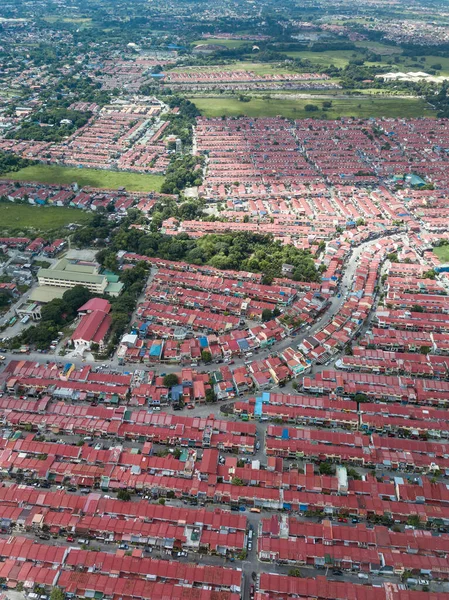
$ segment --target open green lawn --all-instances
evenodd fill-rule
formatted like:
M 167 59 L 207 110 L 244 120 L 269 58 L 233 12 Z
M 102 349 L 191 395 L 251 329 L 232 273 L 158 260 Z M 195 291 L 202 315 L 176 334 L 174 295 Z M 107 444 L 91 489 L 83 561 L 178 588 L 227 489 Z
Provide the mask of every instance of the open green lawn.
M 189 71 L 193 72 L 201 70 L 202 71 L 251 71 L 258 74 L 270 74 L 275 73 L 280 74 L 293 72 L 290 68 L 284 66 L 280 67 L 277 63 L 266 63 L 243 61 L 236 61 L 235 63 L 223 65 L 209 66 L 179 67 L 174 68 L 172 72 L 180 72 Z
M 381 42 L 364 40 L 362 41 L 354 43 L 357 47 L 366 48 L 374 52 L 382 55 L 383 54 L 387 55 L 400 54 L 402 51 L 400 47 L 381 43 Z
M 236 48 L 246 44 L 254 43 L 250 40 L 237 40 L 222 38 L 210 38 L 206 39 L 200 39 L 190 43 L 194 46 L 201 44 L 205 44 L 220 45 L 229 48 Z
M 293 71 L 289 68 L 284 66 L 280 68 L 277 63 L 265 63 L 255 62 L 257 63 L 242 61 L 236 61 L 232 66 L 232 70 L 238 70 L 251 71 L 258 74 L 270 74 L 274 73 L 281 74 L 286 73 L 290 73 Z
M 34 181 L 43 183 L 60 184 L 71 184 L 75 182 L 80 186 L 88 186 L 106 189 L 117 189 L 124 186 L 128 191 L 139 191 L 143 192 L 154 191 L 159 191 L 164 180 L 163 176 L 110 171 L 104 170 L 70 168 L 54 165 L 43 165 L 39 164 L 24 168 L 16 172 L 6 173 L 0 177 L 3 178 L 25 181 Z
M 191 97 L 190 101 L 194 102 L 203 115 L 209 117 L 243 115 L 253 117 L 270 117 L 279 115 L 289 118 L 297 119 L 311 117 L 329 119 L 333 119 L 343 116 L 352 116 L 365 118 L 372 117 L 402 117 L 406 118 L 422 116 L 434 116 L 434 112 L 420 99 L 387 98 L 372 96 L 364 98 L 332 99 L 332 108 L 327 111 L 306 112 L 304 108 L 306 104 L 315 104 L 321 107 L 323 100 L 307 99 L 283 99 L 273 98 L 269 99 L 257 98 L 252 98 L 250 102 L 241 102 L 235 98 L 207 98 Z
M 364 59 L 366 55 L 356 50 L 341 50 L 337 51 L 314 52 L 310 51 L 297 51 L 287 52 L 286 54 L 291 57 L 310 61 L 314 65 L 325 68 L 331 65 L 333 65 L 338 68 L 343 68 L 348 65 L 349 61 L 355 59 Z M 382 65 L 386 63 L 374 63 L 366 61 L 366 66 Z
M 43 19 L 49 23 L 55 23 L 59 22 L 68 23 L 72 23 L 81 27 L 92 27 L 92 19 L 87 17 L 86 18 L 80 17 L 67 17 L 60 15 L 53 15 L 45 17 Z
M 417 70 L 427 72 L 427 69 L 429 69 L 435 64 L 441 64 L 442 70 L 436 74 L 441 75 L 449 75 L 449 58 L 432 55 L 424 55 L 425 61 L 421 62 L 420 60 L 421 56 L 414 59 L 407 57 L 400 57 L 405 62 L 400 62 L 397 66 L 399 70 L 404 71 L 404 66 L 408 68 L 408 70 L 417 71 Z
M 444 263 L 449 263 L 449 246 L 445 245 L 437 247 L 436 246 L 433 250 L 433 251 L 440 260 Z
M 83 211 L 79 209 L 63 207 L 42 207 L 20 204 L 6 203 L 0 203 L 0 231 L 23 231 L 32 229 L 43 234 L 56 230 L 66 226 L 71 223 L 75 223 L 84 224 L 90 221 L 92 215 L 88 212 Z
M 393 69 L 401 71 L 426 71 L 436 64 L 440 64 L 442 68 L 437 74 L 445 76 L 449 76 L 449 58 L 432 55 L 424 55 L 424 62 L 419 57 L 413 58 L 401 55 L 399 47 L 394 53 L 395 48 L 372 42 L 361 42 L 356 45 L 362 46 L 362 44 L 381 54 L 384 52 L 391 52 L 391 55 L 384 54 L 382 62 L 364 62 L 368 66 L 383 66 L 387 72 Z M 340 68 L 344 68 L 352 59 L 365 59 L 365 55 L 357 50 L 342 50 L 338 51 L 317 52 L 307 51 L 294 51 L 285 53 L 290 57 L 308 60 L 314 65 L 325 68 L 331 65 Z
M 350 60 L 356 57 L 360 59 L 361 54 L 356 51 L 350 50 L 341 50 L 337 51 L 318 52 L 306 51 L 296 51 L 286 52 L 286 54 L 292 58 L 299 59 L 308 60 L 315 65 L 322 67 L 326 67 L 333 65 L 338 68 L 343 68 L 348 64 Z

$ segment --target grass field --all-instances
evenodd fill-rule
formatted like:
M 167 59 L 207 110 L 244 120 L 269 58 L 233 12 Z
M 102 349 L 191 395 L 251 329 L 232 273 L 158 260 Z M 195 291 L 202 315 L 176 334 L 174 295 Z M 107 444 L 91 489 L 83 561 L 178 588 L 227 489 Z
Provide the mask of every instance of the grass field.
M 139 191 L 143 192 L 154 191 L 159 191 L 164 180 L 163 176 L 140 174 L 102 170 L 69 168 L 60 166 L 39 164 L 27 167 L 17 172 L 8 173 L 1 176 L 0 178 L 7 178 L 25 181 L 34 181 L 43 183 L 58 184 L 71 184 L 75 182 L 80 186 L 88 186 L 107 189 L 117 189 L 124 186 L 128 191 Z
M 221 38 L 210 38 L 206 39 L 200 39 L 195 41 L 190 44 L 194 46 L 201 44 L 207 44 L 218 45 L 233 49 L 239 47 L 243 45 L 252 43 L 251 40 L 236 40 Z
M 442 69 L 437 73 L 444 76 L 449 75 L 449 58 L 432 55 L 424 55 L 424 61 L 419 60 L 421 57 L 414 58 L 403 56 L 399 48 L 394 52 L 395 48 L 391 47 L 375 42 L 361 42 L 356 44 L 360 47 L 365 46 L 378 53 L 386 52 L 390 52 L 390 55 L 385 54 L 382 61 L 378 62 L 373 62 L 365 61 L 366 66 L 382 66 L 388 71 L 392 70 L 392 67 L 400 71 L 423 71 L 425 72 L 435 64 L 441 64 Z M 339 51 L 316 52 L 308 51 L 296 51 L 286 52 L 287 55 L 293 58 L 308 60 L 314 65 L 325 68 L 332 65 L 338 68 L 343 68 L 348 65 L 349 61 L 355 59 L 365 59 L 365 54 L 356 50 L 341 50 Z
M 71 23 L 77 25 L 81 27 L 92 27 L 92 18 L 72 17 L 67 17 L 54 15 L 45 17 L 43 19 L 49 23 L 58 23 L 56 22 Z
M 432 55 L 424 55 L 425 61 L 421 62 L 418 57 L 416 60 L 406 57 L 401 57 L 404 61 L 404 66 L 408 67 L 415 72 L 417 70 L 426 72 L 433 65 L 438 63 L 442 65 L 442 70 L 438 72 L 438 74 L 445 75 L 449 75 L 449 58 L 445 57 L 441 57 Z M 402 63 L 399 63 L 398 68 L 402 71 Z M 415 66 L 419 63 L 419 67 Z
M 440 260 L 445 263 L 449 263 L 449 246 L 445 245 L 437 247 L 436 246 L 433 250 L 433 251 Z
M 270 74 L 275 73 L 280 74 L 293 72 L 287 67 L 279 67 L 277 63 L 261 63 L 256 62 L 254 63 L 246 61 L 238 61 L 229 65 L 206 66 L 184 67 L 177 67 L 172 70 L 174 72 L 179 72 L 190 71 L 194 72 L 199 70 L 204 71 L 251 71 L 258 74 Z
M 395 54 L 399 54 L 402 52 L 401 48 L 397 46 L 393 46 L 379 42 L 373 41 L 364 40 L 359 42 L 355 42 L 355 46 L 363 48 L 367 48 L 379 54 L 391 55 Z
M 272 99 L 252 98 L 250 102 L 241 102 L 235 98 L 204 98 L 191 97 L 190 101 L 194 102 L 203 115 L 207 117 L 230 116 L 270 117 L 279 115 L 296 119 L 312 117 L 324 119 L 335 119 L 341 116 L 350 116 L 366 118 L 371 117 L 401 117 L 408 118 L 422 116 L 434 116 L 434 112 L 426 106 L 425 102 L 419 99 L 388 98 L 372 96 L 364 98 L 332 99 L 332 108 L 327 111 L 306 112 L 304 108 L 306 104 L 315 104 L 321 107 L 323 100 L 305 99 Z
M 287 67 L 280 67 L 275 63 L 258 63 L 238 61 L 232 64 L 233 70 L 238 70 L 251 71 L 258 74 L 267 74 L 278 73 L 276 74 L 290 73 L 293 71 Z
M 56 230 L 66 226 L 71 223 L 87 224 L 91 218 L 91 214 L 80 209 L 61 207 L 40 207 L 22 204 L 0 203 L 0 230 L 5 231 L 23 231 L 32 229 L 43 234 Z
M 356 57 L 360 59 L 361 54 L 356 51 L 350 50 L 342 50 L 338 51 L 319 52 L 305 51 L 296 51 L 286 52 L 286 54 L 292 58 L 299 59 L 308 60 L 315 65 L 322 67 L 326 67 L 333 65 L 338 68 L 343 68 L 348 64 L 350 60 Z
M 325 68 L 331 65 L 333 65 L 338 68 L 343 68 L 348 65 L 349 61 L 355 59 L 364 59 L 366 55 L 356 50 L 341 50 L 337 51 L 318 52 L 306 51 L 297 51 L 287 52 L 286 54 L 291 57 L 310 61 L 314 65 Z M 375 63 L 366 61 L 366 66 L 383 65 L 387 68 L 388 66 L 386 63 L 380 62 Z

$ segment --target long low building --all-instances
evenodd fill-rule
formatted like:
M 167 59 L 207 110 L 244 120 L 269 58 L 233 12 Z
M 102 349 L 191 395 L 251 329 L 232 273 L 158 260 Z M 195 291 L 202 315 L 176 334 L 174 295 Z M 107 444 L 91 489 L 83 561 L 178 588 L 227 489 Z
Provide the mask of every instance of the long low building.
M 107 276 L 99 273 L 99 266 L 95 263 L 89 263 L 73 261 L 63 258 L 56 263 L 52 268 L 41 268 L 38 272 L 38 276 L 39 286 L 43 286 L 69 289 L 79 285 L 86 287 L 90 291 L 96 294 L 110 293 L 112 295 L 118 295 L 124 284 L 110 283 Z

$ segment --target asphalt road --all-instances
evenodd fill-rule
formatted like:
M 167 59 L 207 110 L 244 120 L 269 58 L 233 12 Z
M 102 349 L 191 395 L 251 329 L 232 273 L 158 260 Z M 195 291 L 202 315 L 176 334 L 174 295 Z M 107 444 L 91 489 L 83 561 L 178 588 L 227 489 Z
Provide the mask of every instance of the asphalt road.
M 250 587 L 253 582 L 252 573 L 273 572 L 287 574 L 291 567 L 258 561 L 257 555 L 257 534 L 261 519 L 272 516 L 272 512 L 253 513 L 246 511 L 245 515 L 254 530 L 252 549 L 245 560 L 231 563 L 220 557 L 198 555 L 190 552 L 188 557 L 177 557 L 183 562 L 199 562 L 219 566 L 230 566 L 243 569 L 243 591 L 242 598 L 249 600 Z M 311 327 L 306 328 L 294 337 L 288 337 L 271 349 L 260 351 L 254 354 L 254 359 L 264 359 L 274 352 L 279 352 L 290 346 L 296 346 L 306 337 L 314 334 L 332 317 L 339 312 L 347 294 L 351 289 L 359 258 L 363 251 L 378 240 L 363 243 L 353 250 L 345 265 L 345 271 L 340 284 L 339 295 L 332 298 L 327 309 Z M 358 583 L 380 584 L 388 580 L 399 583 L 398 577 L 370 576 L 369 580 L 360 580 L 355 573 L 346 573 L 342 576 L 333 576 L 332 571 L 310 567 L 301 567 L 302 576 L 313 577 L 324 574 L 328 579 Z M 34 352 L 24 356 L 14 353 L 6 352 L 6 358 L 14 360 L 22 358 L 41 363 L 49 361 L 65 362 L 69 361 L 80 367 L 89 364 L 93 367 L 98 367 L 98 362 Z M 115 355 L 112 360 L 107 361 L 107 370 L 118 372 L 134 372 L 136 368 L 161 372 L 179 372 L 181 366 L 159 364 L 154 367 L 144 367 L 140 365 L 119 365 Z M 260 448 L 252 458 L 265 460 L 263 440 L 266 427 L 261 423 L 256 423 L 257 435 L 261 443 Z M 192 415 L 220 414 L 219 405 L 198 406 L 192 411 Z M 93 541 L 91 546 L 113 553 L 117 548 L 117 544 L 99 544 Z M 68 540 L 58 538 L 44 543 L 73 546 Z M 199 370 L 208 372 L 218 369 L 218 364 L 200 365 Z M 243 365 L 246 359 L 235 359 L 235 367 Z M 69 435 L 62 438 L 69 443 L 73 441 Z M 155 551 L 150 555 L 159 559 L 159 553 Z M 178 501 L 167 501 L 168 505 L 176 505 Z M 134 442 L 129 442 L 130 446 L 136 446 Z M 28 537 L 34 537 L 30 534 L 24 534 Z M 313 367 L 316 370 L 324 367 Z M 333 356 L 332 363 L 337 359 Z M 136 496 L 135 500 L 142 500 Z
M 278 353 L 290 346 L 297 346 L 307 337 L 315 333 L 332 317 L 337 314 L 345 301 L 345 296 L 351 289 L 355 272 L 360 255 L 369 247 L 378 241 L 374 239 L 363 243 L 354 249 L 344 265 L 345 271 L 340 283 L 339 294 L 332 297 L 328 307 L 312 326 L 303 328 L 296 336 L 288 336 L 270 349 L 254 351 L 254 360 L 261 360 L 268 357 L 274 352 Z M 136 368 L 155 371 L 157 373 L 167 373 L 180 372 L 180 364 L 158 364 L 147 366 L 133 364 L 119 365 L 116 353 L 112 358 L 107 361 L 108 370 L 121 373 L 126 372 L 133 372 Z M 99 367 L 99 361 L 84 360 L 80 357 L 59 356 L 53 353 L 48 354 L 36 352 L 25 355 L 26 359 L 42 363 L 47 361 L 68 362 L 74 363 L 78 368 L 88 364 L 94 367 Z M 210 364 L 200 364 L 198 369 L 205 372 L 210 372 L 219 368 L 215 362 Z M 8 360 L 23 358 L 18 353 L 5 352 L 4 354 Z M 233 368 L 243 366 L 248 359 L 242 358 L 236 358 Z M 154 276 L 154 271 L 148 280 L 149 284 Z M 135 321 L 135 312 L 131 319 Z M 143 293 L 140 300 L 144 299 Z

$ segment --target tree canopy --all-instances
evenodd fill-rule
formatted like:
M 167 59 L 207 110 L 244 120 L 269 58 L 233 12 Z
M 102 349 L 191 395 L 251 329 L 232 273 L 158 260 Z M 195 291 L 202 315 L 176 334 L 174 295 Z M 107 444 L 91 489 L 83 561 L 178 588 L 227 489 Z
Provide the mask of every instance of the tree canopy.
M 198 265 L 207 264 L 219 269 L 234 269 L 262 273 L 267 277 L 263 279 L 268 282 L 274 277 L 282 277 L 282 265 L 286 263 L 294 266 L 293 277 L 295 281 L 320 281 L 320 275 L 317 270 L 311 254 L 306 250 L 299 249 L 291 245 L 282 245 L 280 241 L 275 241 L 272 236 L 249 233 L 210 234 L 197 239 L 191 239 L 187 234 L 183 233 L 176 236 L 169 236 L 156 232 L 149 234 L 123 227 L 115 235 L 111 245 L 114 250 L 125 250 L 148 256 L 156 256 L 167 260 L 191 262 Z

